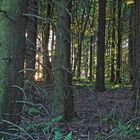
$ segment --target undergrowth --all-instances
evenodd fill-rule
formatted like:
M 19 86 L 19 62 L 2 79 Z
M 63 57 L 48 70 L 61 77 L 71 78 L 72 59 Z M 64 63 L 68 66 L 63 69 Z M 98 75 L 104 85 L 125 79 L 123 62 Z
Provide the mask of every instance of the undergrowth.
M 72 132 L 64 132 L 61 126 L 60 125 L 62 121 L 63 123 L 63 116 L 52 117 L 52 112 L 48 111 L 48 109 L 44 101 L 44 97 L 46 100 L 49 95 L 48 95 L 45 90 L 36 84 L 34 84 L 34 93 L 31 95 L 27 97 L 26 95 L 30 93 L 29 92 L 31 93 L 33 88 L 27 90 L 21 89 L 24 90 L 24 99 L 21 101 L 17 101 L 17 103 L 23 104 L 23 109 L 20 115 L 21 121 L 20 124 L 16 124 L 7 120 L 2 120 L 1 126 L 7 126 L 6 128 L 2 127 L 5 129 L 0 129 L 0 140 L 72 140 L 73 135 Z M 19 115 L 19 114 L 15 114 L 18 115 Z
M 108 114 L 107 117 L 105 117 L 102 121 L 103 125 L 105 123 L 106 125 L 106 123 L 110 125 L 109 127 L 112 128 L 109 131 L 105 132 L 106 131 L 101 132 L 96 135 L 96 140 L 123 140 L 127 139 L 128 140 L 132 138 L 136 140 L 140 139 L 140 117 L 134 118 L 126 122 L 125 122 L 117 117 L 114 113 L 112 113 L 112 112 Z
M 35 91 L 33 92 L 37 93 L 37 96 L 33 97 L 26 98 L 25 97 L 23 101 L 18 101 L 18 102 L 23 104 L 23 110 L 21 114 L 21 123 L 18 125 L 6 120 L 3 120 L 3 124 L 7 125 L 8 123 L 8 128 L 4 131 L 0 131 L 1 136 L 1 140 L 20 140 L 18 139 L 25 140 L 73 140 L 74 138 L 74 133 L 70 131 L 70 132 L 64 130 L 63 128 L 63 124 L 65 124 L 64 119 L 63 121 L 63 116 L 52 117 L 52 112 L 48 111 L 46 104 L 44 104 L 44 98 L 46 99 L 49 95 L 41 87 L 34 85 L 35 87 Z M 126 122 L 119 118 L 114 112 L 109 112 L 106 117 L 104 117 L 101 121 L 102 125 L 107 124 L 109 128 L 108 131 L 103 131 L 96 133 L 95 138 L 95 140 L 124 140 L 128 138 L 134 137 L 136 139 L 140 139 L 140 118 L 134 118 Z M 94 89 L 93 83 L 88 82 L 88 85 L 84 86 L 84 79 L 82 83 L 83 84 L 76 85 L 74 89 L 75 91 L 77 90 L 95 92 L 95 87 Z M 113 90 L 119 92 L 124 88 L 122 88 L 115 86 L 113 87 L 109 84 L 108 83 L 108 87 L 112 87 Z M 93 140 L 89 138 L 88 138 L 87 140 Z M 40 100 L 38 98 L 41 96 Z M 33 101 L 37 99 L 37 101 Z

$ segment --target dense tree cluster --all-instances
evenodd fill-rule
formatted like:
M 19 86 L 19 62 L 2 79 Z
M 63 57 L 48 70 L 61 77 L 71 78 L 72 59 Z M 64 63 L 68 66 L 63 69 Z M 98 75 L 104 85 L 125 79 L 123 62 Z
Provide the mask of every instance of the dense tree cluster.
M 34 84 L 42 83 L 47 86 L 53 85 L 53 104 L 54 108 L 53 112 L 55 116 L 63 115 L 66 121 L 75 120 L 77 116 L 74 105 L 74 95 L 73 86 L 78 80 L 79 84 L 83 78 L 85 79 L 95 87 L 96 92 L 102 92 L 106 91 L 106 83 L 109 82 L 112 84 L 119 84 L 130 87 L 133 87 L 135 102 L 134 106 L 135 115 L 139 115 L 140 111 L 140 30 L 140 0 L 57 0 L 0 0 L 0 83 L 0 121 L 4 120 L 8 120 L 14 123 L 20 123 L 21 119 L 21 114 L 24 107 L 21 102 L 33 96 L 35 89 Z

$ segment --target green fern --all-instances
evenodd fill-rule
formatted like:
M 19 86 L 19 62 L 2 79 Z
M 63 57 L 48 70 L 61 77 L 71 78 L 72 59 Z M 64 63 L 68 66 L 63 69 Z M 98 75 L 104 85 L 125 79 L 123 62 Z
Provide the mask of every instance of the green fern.
M 55 132 L 54 139 L 55 140 L 62 140 L 62 134 L 61 130 L 57 128 Z
M 64 140 L 72 140 L 72 132 L 71 132 L 68 134 L 67 135 Z

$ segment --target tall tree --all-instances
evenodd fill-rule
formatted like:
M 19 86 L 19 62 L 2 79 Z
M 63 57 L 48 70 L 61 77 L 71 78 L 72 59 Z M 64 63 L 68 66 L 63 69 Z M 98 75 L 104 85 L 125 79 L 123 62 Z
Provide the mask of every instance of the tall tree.
M 135 66 L 134 77 L 134 81 L 133 85 L 134 83 L 135 98 L 136 102 L 135 103 L 135 111 L 136 115 L 140 115 L 140 15 L 139 17 L 140 9 L 140 2 L 139 0 L 135 0 L 135 44 L 134 46 L 135 56 L 134 60 L 135 58 L 135 64 L 134 62 Z
M 133 57 L 134 53 L 133 55 L 134 43 L 134 5 L 132 4 L 130 4 L 130 12 L 129 27 L 129 47 L 128 45 L 129 49 L 128 47 L 129 50 L 128 57 L 130 69 L 130 82 L 134 81 L 133 80 L 133 59 L 134 55 Z
M 21 112 L 21 105 L 17 103 L 17 101 L 22 99 L 22 97 L 23 93 L 20 91 L 18 87 L 22 88 L 23 86 L 23 80 L 24 76 L 22 71 L 24 67 L 25 45 L 25 36 L 26 22 L 25 18 L 22 14 L 27 12 L 27 0 L 12 1 L 10 0 L 3 0 L 1 4 L 0 11 L 0 17 L 1 15 L 0 24 L 0 42 L 1 40 L 0 47 L 0 63 L 1 61 L 0 70 L 0 120 L 3 118 L 8 118 L 10 117 L 10 121 L 15 122 L 20 121 L 19 113 Z M 8 112 L 6 113 L 12 115 L 12 117 L 10 116 L 8 115 L 4 116 L 4 112 Z
M 97 51 L 97 60 L 96 75 L 96 90 L 100 92 L 102 92 L 106 90 L 105 87 L 105 82 L 104 84 L 105 78 L 105 66 L 104 68 L 105 64 L 104 60 L 105 54 L 105 29 L 106 19 L 105 21 L 106 13 L 106 0 L 102 1 L 103 0 L 99 0 L 99 13 L 98 28 L 98 40 L 97 44 L 98 42 Z
M 89 49 L 90 53 L 89 64 L 89 80 L 92 81 L 93 77 L 93 69 L 92 71 L 93 67 L 92 68 L 93 64 L 93 50 L 94 44 L 93 46 L 94 40 L 94 36 L 92 34 L 90 37 L 90 49 L 89 47 L 90 51 Z
M 117 54 L 116 61 L 117 65 L 116 68 L 116 72 L 115 83 L 121 83 L 121 77 L 120 73 L 121 69 L 121 65 L 122 51 L 122 0 L 118 0 L 118 24 L 117 28 L 118 34 L 118 38 L 117 47 L 118 45 L 117 50 Z
M 74 103 L 72 85 L 72 78 L 70 56 L 71 56 L 70 52 L 71 48 L 70 27 L 71 23 L 71 14 L 70 16 L 71 10 L 71 0 L 58 0 L 56 1 L 57 11 L 57 16 L 56 35 L 56 40 L 55 59 L 55 63 L 54 82 L 55 94 L 54 101 L 55 111 L 54 111 L 56 115 L 64 115 L 64 117 L 66 120 L 70 120 L 74 118 L 75 116 Z
M 96 0 L 94 0 L 93 7 L 93 15 L 92 16 L 93 18 L 90 27 L 91 25 L 91 30 L 93 30 L 93 34 L 91 35 L 90 36 L 90 41 L 89 45 L 90 43 L 89 50 L 89 54 L 90 52 L 89 57 L 89 80 L 92 81 L 93 77 L 93 52 L 94 50 L 93 49 L 95 48 L 95 44 L 94 46 L 95 42 L 96 38 L 95 40 L 96 36 L 94 29 L 95 31 L 94 26 L 95 22 L 95 18 L 96 4 Z
M 27 43 L 26 47 L 26 51 L 25 64 L 26 64 L 25 68 L 27 69 L 26 72 L 26 79 L 29 80 L 30 80 L 30 82 L 34 81 L 35 71 L 36 54 L 37 46 L 36 48 L 37 32 L 37 23 L 38 7 L 38 0 L 31 0 L 33 1 L 28 1 L 28 14 L 29 14 L 27 26 L 27 30 L 26 32 L 27 34 L 26 45 Z
M 112 19 L 112 23 L 113 21 L 112 26 L 112 41 L 111 56 L 111 75 L 110 80 L 111 82 L 115 82 L 115 52 L 116 38 L 115 33 L 116 35 L 115 31 L 116 33 L 116 0 L 113 0 L 113 6 Z
M 85 32 L 87 27 L 90 15 L 91 6 L 92 4 L 92 0 L 91 1 L 90 0 L 88 4 L 87 1 L 84 1 L 83 4 L 84 6 L 82 7 L 84 7 L 81 20 L 81 26 L 79 34 L 78 46 L 77 61 L 77 77 L 79 78 L 81 75 L 81 66 L 82 52 L 82 48 L 84 37 Z
M 45 55 L 44 53 L 45 61 L 45 82 L 48 83 L 52 82 L 52 71 L 51 73 L 52 69 L 52 65 L 50 61 L 49 50 L 48 46 L 49 48 L 49 41 L 51 26 L 50 22 L 52 18 L 52 14 L 53 10 L 52 0 L 48 0 L 47 7 L 47 18 L 46 25 L 45 29 L 46 27 L 45 32 L 45 41 L 44 46 L 45 44 L 44 49 L 44 51 Z

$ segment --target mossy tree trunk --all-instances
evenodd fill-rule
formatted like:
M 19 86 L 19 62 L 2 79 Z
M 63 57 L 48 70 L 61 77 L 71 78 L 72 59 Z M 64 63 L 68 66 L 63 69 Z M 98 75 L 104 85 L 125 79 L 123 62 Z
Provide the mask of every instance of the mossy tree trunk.
M 70 18 L 71 1 L 69 0 L 57 0 L 57 4 L 56 2 L 57 8 L 57 16 L 56 35 L 56 42 L 55 57 L 55 61 L 54 84 L 55 91 L 54 102 L 54 112 L 56 116 L 59 115 L 64 115 L 64 118 L 69 121 L 70 120 L 72 120 L 75 116 L 74 104 L 74 100 L 72 86 L 72 80 L 71 65 L 70 58 L 71 54 L 70 53 L 71 47 L 70 32 L 71 16 Z
M 25 0 L 19 0 L 18 2 L 14 0 L 3 0 L 3 2 L 1 2 L 0 11 L 0 55 L 0 63 L 1 61 L 0 70 L 0 120 L 4 118 L 5 119 L 10 119 L 10 121 L 15 122 L 21 121 L 19 115 L 21 111 L 22 107 L 21 105 L 16 102 L 17 101 L 22 99 L 23 92 L 17 87 L 23 87 L 23 79 L 24 77 L 23 72 L 20 72 L 24 67 L 25 37 L 26 22 L 25 18 L 22 14 L 26 12 L 27 10 L 27 1 Z M 4 113 L 8 113 L 5 116 Z

